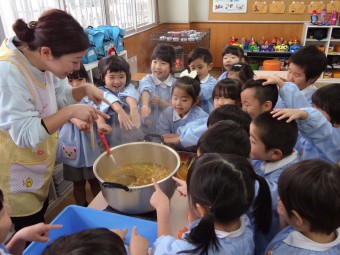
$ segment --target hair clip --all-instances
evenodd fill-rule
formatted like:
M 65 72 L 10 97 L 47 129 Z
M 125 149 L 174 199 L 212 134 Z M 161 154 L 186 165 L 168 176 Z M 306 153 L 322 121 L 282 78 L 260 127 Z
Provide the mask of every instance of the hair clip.
M 30 29 L 34 29 L 37 24 L 37 21 L 30 21 L 27 25 L 28 28 Z
M 194 70 L 189 73 L 189 72 L 186 68 L 185 70 L 181 72 L 180 77 L 182 77 L 187 76 L 192 78 L 195 79 L 197 75 L 197 71 L 195 70 Z

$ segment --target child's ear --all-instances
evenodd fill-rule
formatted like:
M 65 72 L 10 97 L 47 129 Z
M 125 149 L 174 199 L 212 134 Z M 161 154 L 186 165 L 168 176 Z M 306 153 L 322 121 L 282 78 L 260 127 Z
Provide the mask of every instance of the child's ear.
M 44 46 L 40 48 L 40 55 L 46 60 L 52 60 L 53 58 L 52 52 L 50 48 L 45 46 Z
M 283 154 L 281 150 L 279 149 L 271 149 L 270 152 L 270 156 L 273 161 L 277 161 L 282 159 Z
M 299 213 L 294 210 L 293 210 L 291 211 L 292 215 L 290 218 L 293 222 L 294 226 L 294 227 L 299 228 L 301 228 L 305 222 L 303 218 L 299 215 Z
M 273 106 L 273 103 L 272 102 L 268 100 L 269 101 L 266 101 L 263 105 L 264 111 L 268 112 L 272 110 Z
M 206 215 L 207 213 L 208 212 L 206 208 L 200 204 L 196 203 L 195 205 L 199 215 L 201 218 L 204 217 L 205 213 Z
M 213 63 L 210 63 L 208 66 L 208 71 L 210 71 L 213 67 Z

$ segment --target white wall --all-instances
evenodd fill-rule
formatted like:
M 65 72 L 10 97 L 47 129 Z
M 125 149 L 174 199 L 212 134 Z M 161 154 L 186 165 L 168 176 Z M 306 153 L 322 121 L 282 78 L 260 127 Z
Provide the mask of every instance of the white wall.
M 179 23 L 200 22 L 204 22 L 208 21 L 209 9 L 209 0 L 159 0 L 159 7 L 160 19 L 161 23 Z

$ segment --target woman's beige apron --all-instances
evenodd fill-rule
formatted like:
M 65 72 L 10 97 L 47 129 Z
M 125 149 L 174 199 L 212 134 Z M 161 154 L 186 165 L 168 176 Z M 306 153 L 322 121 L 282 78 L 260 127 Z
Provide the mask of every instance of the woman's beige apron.
M 26 147 L 18 147 L 13 141 L 7 132 L 0 130 L 0 187 L 4 194 L 5 202 L 10 204 L 12 211 L 11 216 L 16 217 L 28 216 L 36 213 L 42 209 L 43 204 L 47 197 L 54 167 L 58 140 L 57 133 L 53 134 L 49 138 L 42 142 L 34 149 Z M 46 85 L 39 83 L 30 71 L 21 55 L 7 47 L 5 39 L 0 49 L 0 61 L 6 61 L 10 62 L 18 68 L 25 80 L 26 85 L 29 89 L 32 103 L 38 112 L 41 118 L 52 114 L 57 111 L 57 106 L 52 78 L 52 74 L 48 72 L 45 73 Z

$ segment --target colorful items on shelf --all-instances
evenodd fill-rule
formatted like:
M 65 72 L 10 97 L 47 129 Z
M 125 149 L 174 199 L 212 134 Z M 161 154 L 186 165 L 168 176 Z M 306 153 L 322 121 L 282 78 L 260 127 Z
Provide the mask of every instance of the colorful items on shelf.
M 265 39 L 265 37 L 262 37 L 257 43 L 252 35 L 250 40 L 248 40 L 244 37 L 243 36 L 240 43 L 239 43 L 237 38 L 233 37 L 232 35 L 228 44 L 230 46 L 236 46 L 240 47 L 246 51 L 251 52 L 259 52 L 257 51 L 264 52 L 295 52 L 302 47 L 296 38 L 296 37 L 292 38 L 289 42 L 282 37 L 281 36 L 278 40 L 275 36 L 270 41 Z
M 338 12 L 336 11 L 332 11 L 330 15 L 328 22 L 327 19 L 327 11 L 324 7 L 321 11 L 320 16 L 320 21 L 317 20 L 319 20 L 318 15 L 316 10 L 313 10 L 311 16 L 311 21 L 310 19 L 311 24 L 320 26 L 327 25 L 337 25 L 338 19 Z

